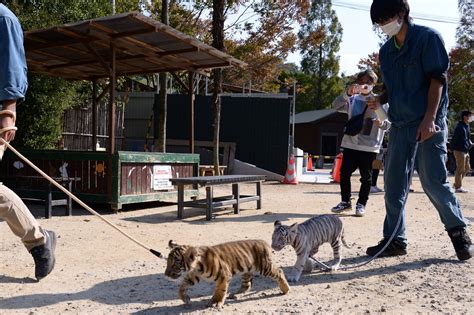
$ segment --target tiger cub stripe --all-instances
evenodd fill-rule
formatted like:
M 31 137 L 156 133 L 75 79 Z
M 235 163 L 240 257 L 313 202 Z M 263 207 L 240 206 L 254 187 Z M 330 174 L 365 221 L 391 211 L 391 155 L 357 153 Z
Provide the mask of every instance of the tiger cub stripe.
M 208 305 L 213 306 L 222 307 L 224 303 L 231 278 L 237 274 L 242 274 L 241 286 L 239 290 L 228 297 L 235 298 L 237 294 L 243 293 L 250 289 L 253 277 L 252 273 L 256 272 L 266 277 L 272 278 L 277 281 L 281 290 L 285 294 L 289 292 L 289 286 L 282 270 L 274 265 L 271 260 L 271 248 L 265 241 L 259 240 L 245 240 L 225 243 L 213 246 L 206 246 L 194 247 L 186 245 L 179 245 L 170 240 L 169 245 L 171 251 L 168 257 L 165 275 L 170 278 L 176 279 L 183 275 L 185 275 L 179 289 L 179 296 L 186 304 L 190 304 L 190 298 L 186 292 L 188 287 L 197 283 L 202 279 L 209 281 L 216 282 L 216 286 L 213 296 Z

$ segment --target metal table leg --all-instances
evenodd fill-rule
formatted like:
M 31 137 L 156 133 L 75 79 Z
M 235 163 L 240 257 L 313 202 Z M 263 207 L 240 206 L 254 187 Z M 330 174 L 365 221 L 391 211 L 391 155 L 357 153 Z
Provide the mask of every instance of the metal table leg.
M 184 185 L 182 184 L 178 184 L 178 212 L 177 217 L 178 219 L 182 219 L 183 218 L 184 200 Z
M 232 184 L 232 191 L 233 197 L 236 201 L 236 204 L 233 205 L 234 210 L 234 214 L 239 214 L 240 212 L 240 187 L 239 183 L 234 183 L 236 184 Z
M 206 210 L 206 220 L 210 221 L 211 219 L 212 221 L 213 209 L 213 187 L 211 186 L 207 186 L 206 189 L 206 201 L 207 205 Z

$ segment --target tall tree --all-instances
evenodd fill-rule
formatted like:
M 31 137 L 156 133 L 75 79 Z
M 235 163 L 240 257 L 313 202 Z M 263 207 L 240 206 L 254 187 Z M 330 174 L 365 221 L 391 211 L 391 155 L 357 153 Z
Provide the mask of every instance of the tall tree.
M 216 174 L 219 174 L 219 147 L 220 125 L 221 103 L 220 94 L 222 91 L 222 68 L 213 69 L 213 90 L 212 101 L 214 112 L 214 124 L 213 147 L 214 145 L 213 154 L 213 162 Z M 222 51 L 224 50 L 224 25 L 225 19 L 224 12 L 226 0 L 213 0 L 212 31 L 213 41 L 212 46 Z
M 156 143 L 156 151 L 161 152 L 166 152 L 166 139 L 167 105 L 167 73 L 159 73 L 159 82 L 160 90 L 159 88 L 158 117 L 158 137 Z M 168 5 L 168 0 L 162 0 L 161 18 L 161 22 L 167 25 L 169 24 Z
M 474 53 L 474 44 L 473 39 L 474 31 L 472 17 L 474 13 L 472 1 L 466 0 L 458 0 L 458 8 L 460 16 L 460 21 L 456 31 L 456 38 L 457 42 L 456 47 L 450 51 L 450 64 L 448 85 L 450 102 L 450 122 L 459 119 L 459 114 L 462 110 L 471 109 L 473 105 L 474 93 L 473 89 L 474 83 L 474 65 L 473 61 Z
M 337 56 L 342 38 L 342 27 L 331 4 L 331 0 L 313 0 L 305 22 L 302 26 L 298 34 L 300 42 L 300 49 L 302 56 L 301 66 L 304 73 L 311 75 L 313 79 L 312 100 L 311 104 L 306 104 L 306 108 L 301 108 L 298 110 L 303 110 L 323 108 L 329 107 L 333 100 L 342 90 L 340 79 L 338 75 L 339 69 L 339 57 Z

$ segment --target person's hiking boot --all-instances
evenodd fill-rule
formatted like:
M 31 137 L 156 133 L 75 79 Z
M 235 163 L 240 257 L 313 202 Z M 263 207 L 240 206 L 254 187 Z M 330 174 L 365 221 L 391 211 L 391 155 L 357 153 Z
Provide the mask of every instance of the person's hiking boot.
M 377 257 L 386 257 L 406 255 L 407 254 L 406 245 L 400 241 L 395 239 L 391 241 L 391 242 L 384 251 L 380 253 Z M 386 244 L 388 240 L 388 239 L 383 238 L 376 246 L 368 247 L 366 251 L 366 254 L 370 256 L 374 256 L 378 254 Z
M 330 210 L 334 213 L 340 213 L 344 211 L 351 210 L 352 208 L 352 206 L 350 202 L 341 201 L 338 205 L 337 205 Z
M 457 256 L 459 260 L 467 260 L 471 258 L 474 252 L 474 247 L 469 236 L 464 228 L 455 228 L 448 231 L 448 234 L 453 244 Z
M 355 216 L 359 217 L 363 217 L 365 214 L 365 205 L 358 203 L 356 205 Z
M 45 240 L 45 244 L 34 247 L 30 252 L 34 259 L 35 263 L 35 276 L 38 281 L 47 276 L 53 270 L 55 263 L 55 255 L 54 253 L 56 245 L 57 238 L 56 233 L 52 231 L 44 230 Z
M 370 193 L 378 193 L 383 192 L 383 189 L 380 188 L 376 186 L 371 186 L 370 191 Z

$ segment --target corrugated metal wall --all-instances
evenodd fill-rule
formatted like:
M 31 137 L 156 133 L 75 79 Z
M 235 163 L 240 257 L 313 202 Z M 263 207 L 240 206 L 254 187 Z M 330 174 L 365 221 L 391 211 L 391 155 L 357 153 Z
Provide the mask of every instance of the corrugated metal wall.
M 263 96 L 222 96 L 221 127 L 220 140 L 224 142 L 236 142 L 236 158 L 243 161 L 283 175 L 286 171 L 289 140 L 289 121 L 291 105 L 291 99 L 280 97 L 271 98 L 267 95 Z M 126 149 L 142 151 L 148 129 L 149 119 L 153 109 L 153 93 L 131 93 L 129 103 L 125 111 L 125 124 Z M 167 139 L 181 139 L 185 140 L 189 138 L 189 114 L 188 95 L 168 95 Z M 213 141 L 213 114 L 210 96 L 197 95 L 195 102 L 195 141 Z M 148 136 L 153 137 L 153 131 Z

